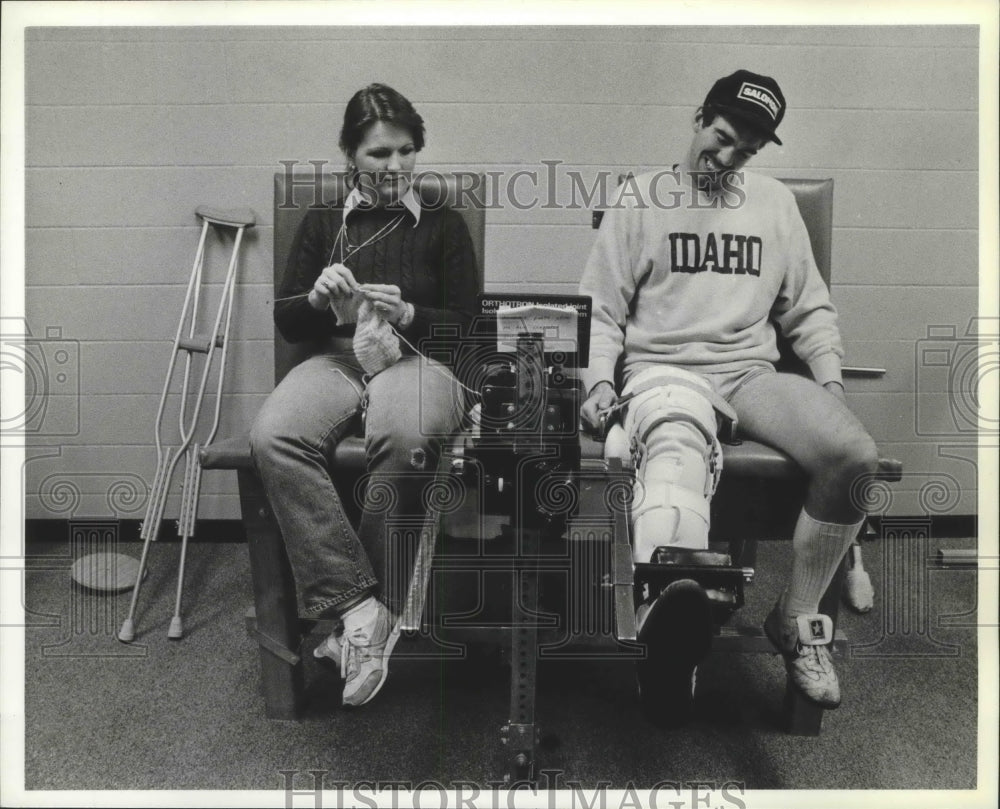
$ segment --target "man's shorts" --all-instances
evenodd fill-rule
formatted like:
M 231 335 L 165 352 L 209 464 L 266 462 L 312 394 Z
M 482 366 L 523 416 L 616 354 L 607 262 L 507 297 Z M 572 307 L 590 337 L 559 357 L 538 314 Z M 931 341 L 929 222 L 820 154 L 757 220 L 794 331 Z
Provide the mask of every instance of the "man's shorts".
M 752 364 L 728 371 L 706 372 L 696 367 L 686 366 L 676 366 L 687 372 L 697 374 L 708 381 L 711 385 L 714 391 L 726 401 L 731 402 L 736 393 L 747 383 L 761 375 L 777 373 L 772 363 L 764 361 L 759 361 Z M 669 363 L 645 363 L 630 370 L 629 376 L 633 377 L 639 373 L 653 367 L 668 370 L 672 367 Z
M 730 403 L 738 391 L 750 381 L 762 375 L 778 373 L 772 363 L 761 362 L 735 371 L 704 373 L 700 375 L 708 380 L 717 394 Z

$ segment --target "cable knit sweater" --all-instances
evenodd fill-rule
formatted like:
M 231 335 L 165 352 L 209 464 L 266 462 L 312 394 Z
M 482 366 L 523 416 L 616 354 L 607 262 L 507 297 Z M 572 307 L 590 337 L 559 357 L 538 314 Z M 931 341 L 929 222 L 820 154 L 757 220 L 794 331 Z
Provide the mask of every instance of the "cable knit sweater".
M 581 373 L 588 391 L 603 380 L 615 384 L 616 364 L 623 353 L 624 379 L 652 364 L 670 364 L 701 372 L 734 371 L 761 361 L 775 362 L 779 357 L 772 318 L 778 323 L 797 354 L 807 364 L 817 382 L 840 381 L 842 350 L 836 312 L 814 261 L 808 235 L 791 191 L 778 180 L 745 172 L 740 203 L 732 193 L 725 196 L 730 206 L 710 205 L 703 193 L 693 199 L 691 189 L 652 173 L 638 176 L 620 205 L 607 210 L 584 272 L 579 291 L 594 298 L 589 367 Z
M 478 289 L 475 254 L 468 230 L 460 214 L 448 208 L 423 208 L 418 223 L 408 211 L 399 225 L 377 241 L 361 249 L 344 262 L 359 283 L 395 284 L 400 287 L 403 300 L 414 304 L 413 322 L 401 333 L 417 347 L 420 340 L 430 335 L 432 324 L 457 324 L 463 332 L 475 310 Z M 308 211 L 300 226 L 291 248 L 278 298 L 287 298 L 309 292 L 323 268 L 340 259 L 331 253 L 343 219 L 342 206 L 336 204 Z M 305 296 L 275 302 L 274 318 L 279 331 L 290 343 L 333 336 L 353 337 L 355 324 L 337 325 L 337 317 L 330 309 L 319 311 L 310 306 Z M 399 211 L 377 210 L 354 210 L 348 217 L 348 230 L 351 243 L 358 246 L 399 215 Z

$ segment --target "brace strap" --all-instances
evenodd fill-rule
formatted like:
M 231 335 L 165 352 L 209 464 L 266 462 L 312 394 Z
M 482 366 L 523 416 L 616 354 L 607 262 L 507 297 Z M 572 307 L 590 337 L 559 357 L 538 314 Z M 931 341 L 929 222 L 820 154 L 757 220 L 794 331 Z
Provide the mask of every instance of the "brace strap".
M 685 423 L 693 426 L 702 434 L 709 446 L 713 444 L 716 437 L 714 433 L 708 430 L 704 424 L 685 410 L 677 409 L 666 410 L 662 408 L 646 420 L 640 422 L 637 426 L 637 431 L 643 442 L 655 428 L 664 423 Z
M 656 481 L 655 486 L 656 502 L 650 502 L 650 486 L 645 487 L 645 498 L 643 504 L 633 512 L 636 520 L 646 512 L 666 506 L 684 508 L 695 513 L 707 523 L 710 523 L 710 502 L 706 497 L 697 495 L 694 490 L 682 487 L 675 484 Z
M 796 621 L 798 633 L 798 643 L 803 646 L 820 645 L 829 645 L 833 640 L 833 623 L 829 616 L 821 614 L 804 614 L 797 616 Z
M 707 431 L 703 425 L 696 419 L 685 413 L 676 413 L 670 412 L 656 420 L 648 429 L 652 430 L 661 423 L 668 422 L 675 423 L 681 421 L 694 425 L 705 439 L 708 446 L 707 468 L 708 474 L 706 480 L 704 493 L 706 497 L 714 494 L 720 481 L 723 467 L 723 454 L 717 437 Z M 639 440 L 634 435 L 630 442 L 629 450 L 636 468 L 643 466 L 647 457 L 645 442 Z
M 664 373 L 646 381 L 634 389 L 628 389 L 627 396 L 632 399 L 650 390 L 660 387 L 674 385 L 687 388 L 697 393 L 709 401 L 717 413 L 722 419 L 735 427 L 738 422 L 737 414 L 730 404 L 709 387 L 700 385 L 686 378 L 676 374 Z

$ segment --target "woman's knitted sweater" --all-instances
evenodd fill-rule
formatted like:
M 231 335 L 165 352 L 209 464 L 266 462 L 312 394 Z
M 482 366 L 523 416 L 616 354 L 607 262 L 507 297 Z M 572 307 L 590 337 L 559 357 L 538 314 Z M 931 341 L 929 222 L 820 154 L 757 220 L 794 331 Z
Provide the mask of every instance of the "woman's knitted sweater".
M 460 214 L 446 207 L 421 209 L 419 222 L 406 210 L 355 209 L 348 216 L 347 232 L 350 246 L 361 245 L 402 214 L 399 225 L 343 261 L 358 283 L 394 284 L 400 287 L 402 299 L 414 305 L 414 320 L 403 332 L 407 340 L 415 345 L 431 334 L 433 325 L 454 324 L 463 332 L 475 310 L 478 289 L 475 253 L 468 230 Z M 313 309 L 305 297 L 324 268 L 340 261 L 340 248 L 335 246 L 343 218 L 343 209 L 339 204 L 311 210 L 307 213 L 293 241 L 274 311 L 275 324 L 287 341 L 294 342 L 338 336 L 353 337 L 355 324 L 338 325 L 334 311 Z

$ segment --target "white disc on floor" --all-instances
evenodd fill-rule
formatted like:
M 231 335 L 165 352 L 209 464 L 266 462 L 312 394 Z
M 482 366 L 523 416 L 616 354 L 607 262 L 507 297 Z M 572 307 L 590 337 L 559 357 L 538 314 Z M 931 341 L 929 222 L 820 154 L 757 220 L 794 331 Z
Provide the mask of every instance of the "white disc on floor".
M 71 567 L 71 576 L 74 582 L 85 588 L 99 592 L 116 593 L 124 592 L 134 587 L 139 568 L 139 561 L 127 555 L 115 553 L 95 553 L 80 558 Z M 144 573 L 144 579 L 148 572 L 148 568 Z

